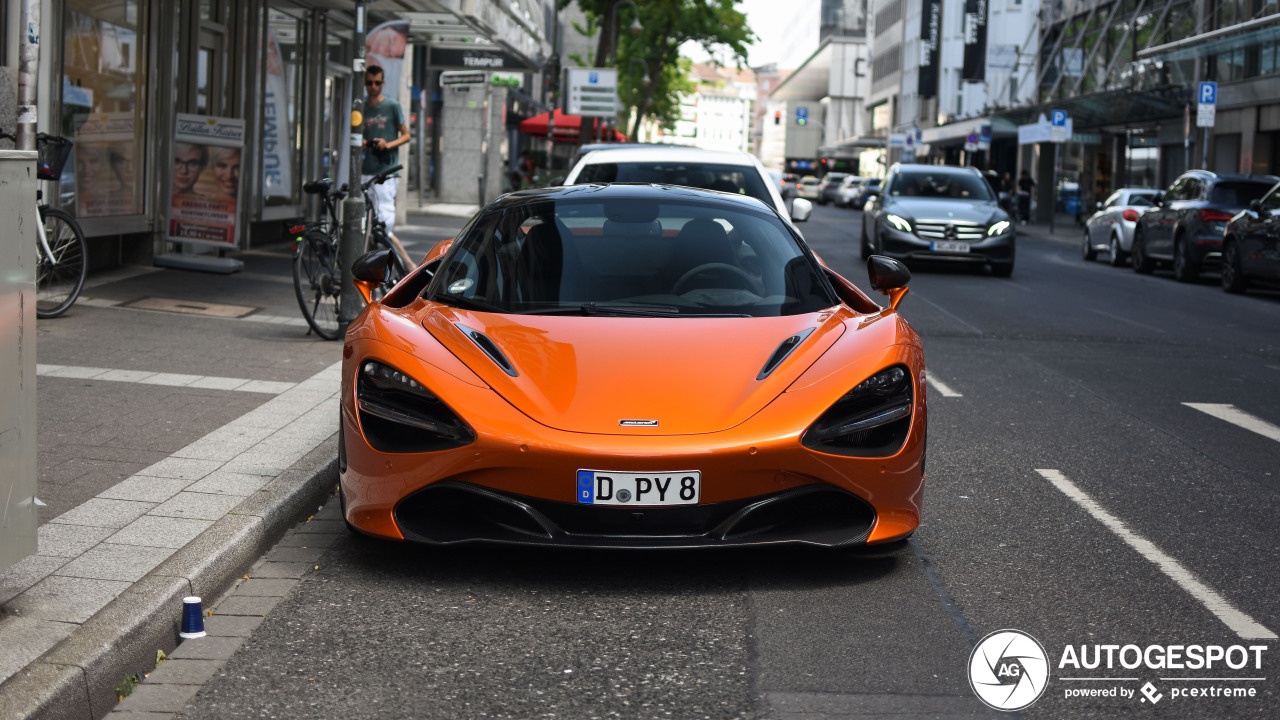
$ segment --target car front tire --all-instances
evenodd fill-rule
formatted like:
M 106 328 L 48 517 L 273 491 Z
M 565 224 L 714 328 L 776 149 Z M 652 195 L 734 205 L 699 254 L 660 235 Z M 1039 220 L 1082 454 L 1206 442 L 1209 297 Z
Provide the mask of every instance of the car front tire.
M 1180 234 L 1175 238 L 1174 249 L 1173 271 L 1175 279 L 1179 282 L 1186 283 L 1193 282 L 1198 278 L 1200 270 L 1199 265 L 1189 257 L 1185 235 Z
M 1221 284 L 1224 291 L 1233 294 L 1241 294 L 1246 292 L 1248 284 L 1243 272 L 1239 250 L 1234 240 L 1228 239 L 1224 241 L 1223 258 L 1221 270 Z
M 1096 250 L 1093 246 L 1089 232 L 1086 226 L 1083 236 L 1082 251 L 1082 259 L 1089 262 L 1095 261 L 1097 255 Z
M 1143 235 L 1140 230 L 1136 230 L 1131 253 L 1131 265 L 1135 273 L 1142 274 L 1148 274 L 1152 273 L 1155 267 L 1155 261 L 1145 255 L 1145 240 Z

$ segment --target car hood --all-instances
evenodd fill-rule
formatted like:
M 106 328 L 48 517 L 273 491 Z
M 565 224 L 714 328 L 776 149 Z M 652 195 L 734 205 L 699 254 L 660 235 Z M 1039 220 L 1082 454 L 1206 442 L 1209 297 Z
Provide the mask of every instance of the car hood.
M 815 314 L 762 318 L 670 318 L 547 316 L 474 313 L 438 305 L 421 319 L 424 328 L 513 406 L 537 422 L 559 430 L 588 433 L 651 435 L 699 434 L 720 431 L 743 422 L 776 398 L 844 333 L 848 309 L 833 309 Z M 770 374 L 760 380 L 762 369 L 787 338 L 807 332 L 806 336 Z M 510 373 L 491 354 L 496 348 L 510 365 Z M 483 335 L 478 344 L 468 333 L 467 328 Z M 628 424 L 624 421 L 657 422 L 656 426 Z M 485 338 L 492 342 L 488 352 L 481 348 Z
M 907 198 L 897 197 L 885 206 L 885 210 L 912 220 L 963 221 L 979 223 L 987 223 L 995 220 L 998 213 L 1002 220 L 1005 214 L 994 202 L 981 202 L 961 200 L 941 200 L 926 198 Z

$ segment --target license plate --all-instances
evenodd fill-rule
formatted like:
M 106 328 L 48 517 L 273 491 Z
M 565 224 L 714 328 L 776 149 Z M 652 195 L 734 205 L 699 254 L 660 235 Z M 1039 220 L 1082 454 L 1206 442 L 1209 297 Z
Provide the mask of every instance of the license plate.
M 693 505 L 699 503 L 700 491 L 700 470 L 643 473 L 581 469 L 577 471 L 576 492 L 578 503 L 615 506 L 648 506 Z
M 967 243 L 948 241 L 936 241 L 931 243 L 931 249 L 936 252 L 957 252 L 966 253 L 970 252 L 970 247 Z

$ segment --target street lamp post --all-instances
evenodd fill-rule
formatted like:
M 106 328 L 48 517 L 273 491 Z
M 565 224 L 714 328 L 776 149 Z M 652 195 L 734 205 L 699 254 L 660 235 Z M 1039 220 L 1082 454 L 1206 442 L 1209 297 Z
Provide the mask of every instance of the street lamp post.
M 349 145 L 350 158 L 347 196 L 344 200 L 341 241 L 341 292 L 338 322 L 344 330 L 355 318 L 363 300 L 354 285 L 352 265 L 363 249 L 363 233 L 361 225 L 365 214 L 364 198 L 360 188 L 362 176 L 363 124 L 366 41 L 366 0 L 354 0 L 356 20 L 353 39 L 354 49 L 352 83 L 351 135 Z
M 639 9 L 634 0 L 618 0 L 614 5 L 614 21 L 611 27 L 611 44 L 610 48 L 611 54 L 606 64 L 616 66 L 618 55 L 617 37 L 620 20 L 619 5 L 630 5 L 633 11 L 633 21 L 627 30 L 634 36 L 638 35 L 644 30 L 639 20 Z M 610 124 L 616 123 L 616 116 Z
M 618 6 L 625 5 L 630 5 L 634 14 L 634 18 L 632 23 L 628 29 L 633 36 L 638 35 L 644 30 L 639 20 L 639 10 L 634 0 L 619 0 L 615 3 L 614 16 L 614 21 L 611 27 L 611 54 L 609 60 L 606 64 L 615 64 L 617 56 L 617 33 L 620 22 L 620 15 L 618 11 Z

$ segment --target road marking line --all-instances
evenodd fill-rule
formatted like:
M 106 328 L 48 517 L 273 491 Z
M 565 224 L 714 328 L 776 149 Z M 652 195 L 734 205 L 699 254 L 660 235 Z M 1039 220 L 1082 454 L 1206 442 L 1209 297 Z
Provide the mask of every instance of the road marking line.
M 930 375 L 926 374 L 926 382 L 944 397 L 964 397 L 961 393 L 955 391 L 945 384 Z
M 1241 410 L 1230 404 L 1190 403 L 1183 402 L 1183 405 L 1251 431 L 1275 441 L 1280 442 L 1280 427 Z
M 228 390 L 279 395 L 293 388 L 298 384 L 289 382 L 253 380 L 245 378 L 234 378 L 113 369 L 90 367 L 37 364 L 37 376 L 87 379 L 205 389 Z
M 1106 510 L 1056 469 L 1036 469 L 1038 473 L 1151 562 L 1195 598 L 1232 630 L 1245 639 L 1276 639 L 1277 635 L 1234 606 L 1225 598 L 1199 580 L 1195 575 L 1176 560 L 1162 551 L 1150 541 L 1129 529 L 1124 523 Z
M 1127 323 L 1139 327 L 1163 334 L 1166 332 L 1162 329 L 1132 320 L 1121 316 L 1095 309 L 1090 309 L 1090 312 L 1115 320 Z

